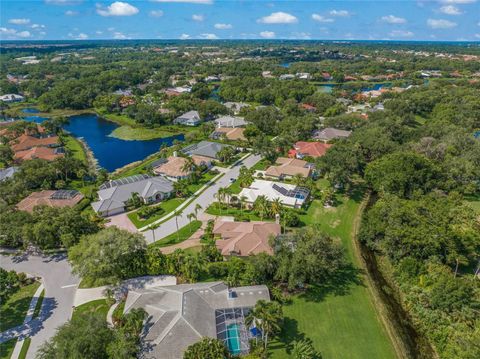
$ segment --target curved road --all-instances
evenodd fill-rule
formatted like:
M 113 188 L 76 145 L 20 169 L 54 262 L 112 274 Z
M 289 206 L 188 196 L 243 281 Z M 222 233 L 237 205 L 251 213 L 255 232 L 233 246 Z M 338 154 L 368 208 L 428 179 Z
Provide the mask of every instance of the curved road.
M 231 178 L 238 179 L 240 167 L 245 166 L 249 169 L 262 159 L 260 155 L 251 155 L 242 161 L 226 171 L 224 175 L 202 193 L 186 207 L 183 209 L 181 214 L 177 217 L 178 223 L 178 228 L 181 228 L 185 226 L 190 222 L 187 216 L 194 211 L 196 204 L 200 204 L 202 209 L 199 213 L 203 213 L 208 206 L 216 200 L 215 195 L 221 187 L 227 187 L 231 184 L 230 180 Z M 176 220 L 174 216 L 160 225 L 155 231 L 155 236 L 152 235 L 152 230 L 148 230 L 143 233 L 148 244 L 153 243 L 155 237 L 155 241 L 163 238 L 177 231 Z
M 0 342 L 19 336 L 24 337 L 31 337 L 31 341 L 30 348 L 27 355 L 27 359 L 35 357 L 35 353 L 42 344 L 54 335 L 58 327 L 68 321 L 71 317 L 75 293 L 81 279 L 72 274 L 70 265 L 67 260 L 65 255 L 43 256 L 25 254 L 18 256 L 12 256 L 0 255 L 0 267 L 9 270 L 14 270 L 18 272 L 24 272 L 37 277 L 41 277 L 45 288 L 45 293 L 40 314 L 37 318 L 26 324 L 0 334 Z

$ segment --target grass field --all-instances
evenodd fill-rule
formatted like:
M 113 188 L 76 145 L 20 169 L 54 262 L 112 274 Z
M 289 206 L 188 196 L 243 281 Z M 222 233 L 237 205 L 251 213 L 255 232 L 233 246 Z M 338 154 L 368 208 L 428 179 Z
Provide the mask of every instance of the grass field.
M 480 213 L 480 195 L 475 195 L 477 196 L 467 196 L 466 200 L 468 205 L 472 207 L 477 213 Z
M 149 218 L 145 220 L 141 220 L 138 215 L 137 211 L 129 213 L 127 216 L 137 228 L 140 228 L 146 226 L 163 217 L 175 210 L 179 205 L 185 202 L 186 198 L 172 198 L 168 200 L 160 203 L 158 206 L 162 208 L 164 211 L 156 215 L 154 215 Z
M 186 240 L 196 231 L 201 227 L 202 223 L 201 221 L 196 220 L 183 227 L 177 232 L 173 233 L 166 237 L 151 244 L 151 246 L 163 247 L 172 245 L 180 243 Z
M 32 298 L 35 292 L 40 285 L 39 281 L 22 287 L 15 293 L 4 303 L 0 307 L 0 333 L 6 330 L 16 326 L 22 324 L 24 320 Z
M 72 319 L 89 313 L 93 313 L 105 319 L 106 321 L 107 314 L 110 307 L 107 303 L 107 299 L 98 299 L 100 300 L 95 300 L 81 305 L 75 308 L 72 315 Z
M 33 317 L 31 318 L 35 318 L 39 316 L 42 305 L 44 298 L 45 294 L 45 290 L 41 290 L 43 291 L 41 292 L 35 307 Z
M 345 248 L 347 258 L 352 265 L 351 269 L 344 275 L 339 275 L 337 280 L 331 285 L 313 288 L 301 295 L 294 295 L 291 303 L 284 306 L 285 323 L 279 340 L 272 342 L 271 351 L 271 358 L 276 359 L 290 358 L 289 351 L 292 342 L 303 337 L 311 338 L 315 347 L 321 354 L 323 359 L 340 359 L 344 358 L 355 359 L 385 359 L 396 358 L 394 350 L 385 330 L 376 314 L 368 290 L 365 286 L 361 274 L 357 276 L 351 273 L 359 272 L 353 251 L 352 236 L 353 225 L 361 199 L 361 193 L 357 193 L 353 200 L 343 196 L 337 196 L 337 207 L 325 209 L 319 201 L 314 201 L 309 208 L 306 215 L 301 216 L 301 220 L 307 224 L 317 224 L 320 230 L 340 239 Z
M 31 342 L 31 338 L 29 337 L 24 340 L 23 343 L 21 350 L 19 354 L 18 359 L 25 359 Z
M 12 339 L 8 341 L 0 344 L 0 359 L 10 359 L 15 346 L 17 341 L 17 339 Z
M 72 153 L 73 157 L 81 161 L 86 164 L 87 164 L 87 157 L 85 152 L 82 146 L 78 140 L 71 136 L 65 136 L 64 135 L 63 140 L 68 151 Z

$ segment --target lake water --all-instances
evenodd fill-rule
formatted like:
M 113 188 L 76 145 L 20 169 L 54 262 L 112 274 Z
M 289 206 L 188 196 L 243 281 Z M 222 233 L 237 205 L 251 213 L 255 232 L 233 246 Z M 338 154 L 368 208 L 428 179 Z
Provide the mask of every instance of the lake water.
M 65 125 L 64 129 L 73 135 L 78 138 L 83 138 L 93 152 L 100 166 L 111 172 L 132 162 L 141 160 L 154 153 L 159 151 L 160 147 L 164 144 L 171 146 L 174 140 L 184 141 L 184 136 L 180 135 L 159 139 L 140 141 L 128 141 L 109 136 L 119 125 L 103 119 L 94 114 L 77 115 L 69 117 L 69 124 Z M 25 116 L 24 120 L 41 123 L 45 118 L 37 116 Z

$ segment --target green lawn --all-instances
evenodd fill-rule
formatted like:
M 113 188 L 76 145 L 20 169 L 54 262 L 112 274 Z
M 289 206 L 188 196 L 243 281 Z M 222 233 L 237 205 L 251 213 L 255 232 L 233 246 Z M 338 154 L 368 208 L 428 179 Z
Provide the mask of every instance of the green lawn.
M 68 151 L 72 153 L 73 158 L 75 158 L 81 161 L 86 164 L 87 164 L 87 157 L 85 152 L 81 144 L 78 140 L 73 137 L 68 135 L 63 137 L 63 140 Z
M 163 217 L 174 211 L 179 205 L 185 202 L 186 198 L 172 198 L 162 202 L 158 206 L 162 208 L 163 212 L 152 216 L 145 220 L 140 219 L 136 211 L 132 212 L 127 215 L 128 217 L 137 228 L 140 228 L 146 226 Z
M 166 237 L 151 244 L 152 246 L 163 247 L 173 245 L 182 242 L 186 240 L 196 231 L 201 227 L 202 223 L 201 221 L 196 220 L 181 228 L 180 228 L 178 232 L 173 233 Z
M 40 285 L 39 281 L 22 287 L 15 293 L 4 303 L 0 307 L 0 333 L 6 330 L 16 326 L 22 324 L 24 320 L 29 307 L 30 302 L 35 292 Z
M 252 221 L 259 221 L 262 219 L 250 210 L 244 209 L 242 212 L 239 208 L 230 207 L 227 209 L 220 207 L 218 202 L 214 202 L 206 209 L 206 213 L 217 216 L 241 216 L 248 217 Z M 274 219 L 263 218 L 264 221 L 273 221 Z
M 41 313 L 40 312 L 42 305 L 45 293 L 45 290 L 41 290 L 43 291 L 41 292 L 37 302 L 35 308 L 33 316 L 33 318 L 39 317 L 37 316 Z
M 0 359 L 10 359 L 17 341 L 17 339 L 16 338 L 0 344 Z
M 474 195 L 466 196 L 466 200 L 468 205 L 472 207 L 477 213 L 480 213 L 480 194 L 476 195 L 476 196 Z
M 24 340 L 23 343 L 21 350 L 19 354 L 18 359 L 25 359 L 29 348 L 31 343 L 31 338 L 29 337 Z
M 377 316 L 368 291 L 360 275 L 356 281 L 351 280 L 358 269 L 358 265 L 353 252 L 352 233 L 354 220 L 359 206 L 361 194 L 357 193 L 355 200 L 339 195 L 336 207 L 325 209 L 319 201 L 314 201 L 309 208 L 306 215 L 300 216 L 302 221 L 307 224 L 317 224 L 321 230 L 340 239 L 345 248 L 348 261 L 353 264 L 352 268 L 342 275 L 330 286 L 312 288 L 303 294 L 293 296 L 291 304 L 284 305 L 285 324 L 279 340 L 272 342 L 271 351 L 271 358 L 276 359 L 290 358 L 288 351 L 293 340 L 306 337 L 312 340 L 316 349 L 321 353 L 323 359 L 341 359 L 345 358 L 354 359 L 385 359 L 396 358 L 394 350 L 386 332 Z
M 98 299 L 100 300 L 95 300 L 81 305 L 75 308 L 72 315 L 72 319 L 84 315 L 88 313 L 92 313 L 106 319 L 108 311 L 110 307 L 107 303 L 107 299 Z

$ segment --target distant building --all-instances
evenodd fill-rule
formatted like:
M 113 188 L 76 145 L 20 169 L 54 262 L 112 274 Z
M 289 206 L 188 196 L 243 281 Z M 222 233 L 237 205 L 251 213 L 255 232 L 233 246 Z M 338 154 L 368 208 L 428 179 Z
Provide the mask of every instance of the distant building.
M 247 354 L 250 348 L 250 342 L 258 334 L 258 330 L 246 326 L 245 319 L 258 300 L 270 301 L 268 288 L 264 285 L 230 288 L 222 282 L 210 282 L 206 283 L 184 284 L 172 286 L 160 286 L 147 289 L 129 289 L 123 313 L 128 313 L 133 309 L 142 308 L 149 314 L 144 330 L 145 334 L 142 338 L 142 346 L 149 349 L 142 352 L 142 358 L 149 359 L 180 359 L 187 348 L 205 337 L 216 338 L 224 342 L 229 351 L 234 355 Z
M 22 102 L 25 100 L 24 96 L 17 94 L 6 94 L 0 96 L 0 101 L 7 103 Z
M 351 135 L 351 131 L 342 130 L 340 129 L 330 128 L 326 128 L 321 130 L 316 130 L 313 135 L 313 139 L 325 142 L 328 142 L 335 139 L 342 138 L 346 138 L 350 136 Z
M 65 151 L 63 147 L 33 147 L 26 150 L 16 151 L 14 154 L 14 161 L 18 163 L 23 161 L 37 159 L 41 159 L 49 161 L 52 161 L 65 155 Z
M 278 198 L 284 206 L 287 206 L 297 208 L 301 207 L 305 202 L 309 195 L 309 190 L 303 187 L 298 187 L 292 184 L 282 183 L 264 180 L 256 180 L 247 188 L 243 188 L 237 198 L 245 197 L 247 203 L 253 204 L 259 196 L 265 196 L 269 201 L 273 201 Z
M 17 208 L 22 211 L 32 212 L 36 206 L 45 206 L 61 208 L 66 207 L 72 207 L 81 201 L 84 197 L 81 193 L 75 190 L 46 190 L 38 192 L 34 192 L 24 199 L 17 204 Z
M 207 82 L 211 82 L 220 81 L 220 78 L 219 77 L 214 75 L 209 75 L 211 76 L 208 76 L 204 79 L 206 83 Z
M 18 167 L 7 167 L 9 168 L 0 169 L 0 182 L 1 182 L 13 177 L 16 172 L 18 172 Z
M 218 139 L 226 138 L 227 140 L 236 141 L 246 141 L 246 137 L 244 135 L 245 128 L 236 128 L 220 127 L 215 129 L 213 133 L 209 136 L 213 139 L 220 140 Z
M 223 105 L 234 114 L 236 115 L 240 113 L 242 109 L 250 107 L 250 105 L 246 103 L 240 102 L 225 102 Z
M 280 75 L 279 78 L 281 80 L 290 80 L 295 79 L 295 75 L 291 74 L 282 74 L 284 75 Z
M 56 147 L 60 145 L 60 141 L 58 136 L 54 135 L 55 136 L 41 137 L 35 137 L 27 134 L 23 134 L 10 142 L 11 147 L 14 152 L 30 149 L 34 147 Z
M 232 128 L 241 127 L 245 127 L 247 124 L 243 117 L 230 116 L 226 115 L 228 116 L 223 116 L 216 119 L 214 121 L 217 127 L 228 127 Z
M 209 158 L 214 160 L 218 158 L 218 154 L 223 148 L 228 147 L 233 147 L 228 145 L 227 145 L 216 142 L 204 141 L 198 142 L 200 143 L 190 145 L 180 150 L 185 154 L 189 156 L 193 156 L 195 155 Z
M 187 163 L 187 158 L 175 156 L 171 156 L 166 159 L 162 159 L 155 163 L 152 167 L 154 174 L 165 177 L 167 179 L 175 182 L 179 180 L 186 179 L 191 176 L 193 168 L 189 169 L 185 168 Z M 193 163 L 197 166 L 205 166 L 205 168 L 211 168 L 211 159 L 205 157 L 195 156 L 191 156 Z
M 305 157 L 310 157 L 317 158 L 323 156 L 331 145 L 323 143 L 317 142 L 310 142 L 300 141 L 294 144 L 294 149 L 289 151 L 289 157 L 295 157 L 301 159 Z
M 271 238 L 275 238 L 281 234 L 281 229 L 280 224 L 272 222 L 243 222 L 217 221 L 214 226 L 213 234 L 220 237 L 221 239 L 216 240 L 216 245 L 223 256 L 228 256 L 232 255 L 239 256 L 247 256 L 262 253 L 273 255 L 273 250 L 269 243 Z
M 173 192 L 173 186 L 171 182 L 162 177 L 153 177 L 146 175 L 136 175 L 118 179 L 107 182 L 100 186 L 98 193 L 99 201 L 91 203 L 95 212 L 102 216 L 109 216 L 121 213 L 125 211 L 127 201 L 132 198 L 132 194 L 136 193 L 145 204 L 152 204 L 169 198 Z
M 119 89 L 113 92 L 114 95 L 126 96 L 129 97 L 133 95 L 133 93 L 131 89 Z
M 188 126 L 196 126 L 200 124 L 202 120 L 201 119 L 199 114 L 198 111 L 189 111 L 174 119 L 173 123 L 176 124 Z
M 296 73 L 295 77 L 296 76 L 299 79 L 306 80 L 310 80 L 311 78 L 311 74 L 309 73 Z

